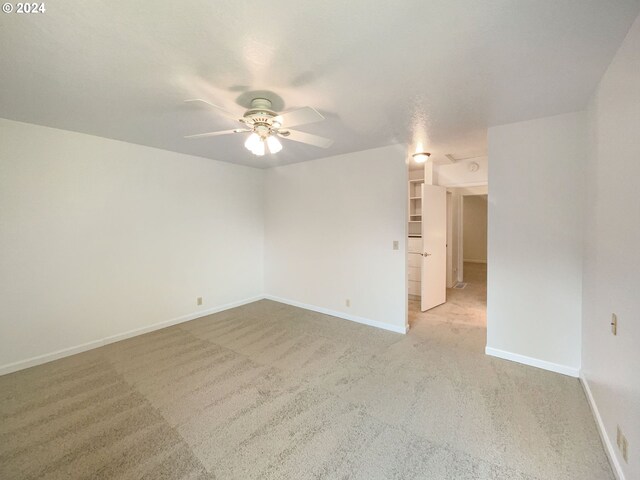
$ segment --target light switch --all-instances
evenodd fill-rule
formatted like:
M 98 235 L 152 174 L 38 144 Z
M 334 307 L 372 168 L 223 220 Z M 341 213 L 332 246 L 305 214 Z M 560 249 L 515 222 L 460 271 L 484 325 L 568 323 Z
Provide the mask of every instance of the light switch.
M 395 240 L 394 242 L 393 240 L 393 250 L 399 250 L 399 241 Z

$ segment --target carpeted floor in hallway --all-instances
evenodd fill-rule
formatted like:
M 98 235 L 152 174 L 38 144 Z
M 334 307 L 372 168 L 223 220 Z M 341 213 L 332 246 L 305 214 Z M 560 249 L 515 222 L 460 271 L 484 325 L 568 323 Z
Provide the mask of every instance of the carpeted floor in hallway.
M 425 312 L 420 312 L 420 297 L 410 298 L 409 303 L 409 322 L 412 327 L 420 322 L 441 321 L 452 324 L 468 325 L 486 329 L 487 264 L 465 262 L 463 267 L 465 288 L 461 289 L 447 289 L 447 299 L 446 303 Z M 481 347 L 485 348 L 486 340 Z
M 613 478 L 582 388 L 576 379 L 484 356 L 485 329 L 473 313 L 464 314 L 465 295 L 475 294 L 471 283 L 449 303 L 425 314 L 412 313 L 412 330 L 405 336 L 265 300 L 175 326 L 16 373 L 0 377 L 0 478 L 5 479 L 267 479 L 409 479 L 600 480 Z

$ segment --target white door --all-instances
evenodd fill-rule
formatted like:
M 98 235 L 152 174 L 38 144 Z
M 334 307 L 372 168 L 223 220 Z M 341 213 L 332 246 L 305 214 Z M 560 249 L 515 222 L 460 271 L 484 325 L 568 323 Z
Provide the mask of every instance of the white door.
M 446 302 L 446 295 L 447 253 L 446 249 L 447 233 L 447 223 L 446 188 L 432 185 L 422 185 L 422 242 L 421 295 L 421 310 L 424 311 Z

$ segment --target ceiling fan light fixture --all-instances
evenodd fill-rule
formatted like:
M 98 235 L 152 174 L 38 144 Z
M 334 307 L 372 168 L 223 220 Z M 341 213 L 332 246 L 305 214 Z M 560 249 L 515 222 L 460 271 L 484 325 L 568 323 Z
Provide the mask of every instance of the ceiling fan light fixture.
M 244 144 L 247 149 L 251 151 L 253 151 L 256 146 L 260 143 L 261 143 L 261 139 L 259 135 L 254 132 L 247 138 L 247 139 Z
M 258 142 L 251 150 L 253 154 L 259 156 L 263 156 L 265 153 L 265 142 L 261 139 L 260 138 Z
M 282 150 L 282 145 L 280 141 L 275 136 L 271 135 L 266 140 L 269 151 L 273 154 L 277 153 Z
M 431 154 L 427 152 L 417 152 L 412 155 L 412 156 L 416 162 L 417 163 L 422 163 L 426 162 L 429 158 Z

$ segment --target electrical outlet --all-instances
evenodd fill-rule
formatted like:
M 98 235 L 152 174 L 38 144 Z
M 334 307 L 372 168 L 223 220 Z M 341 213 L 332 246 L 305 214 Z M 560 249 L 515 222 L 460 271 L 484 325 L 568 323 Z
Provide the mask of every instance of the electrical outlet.
M 399 250 L 399 241 L 395 240 L 393 242 L 393 250 Z
M 351 304 L 350 299 L 346 299 L 345 303 L 346 307 L 350 307 Z
M 197 297 L 197 305 L 202 305 L 203 303 L 203 298 L 201 297 Z
M 617 335 L 617 315 L 614 313 L 612 313 L 611 318 L 611 331 L 613 335 Z

